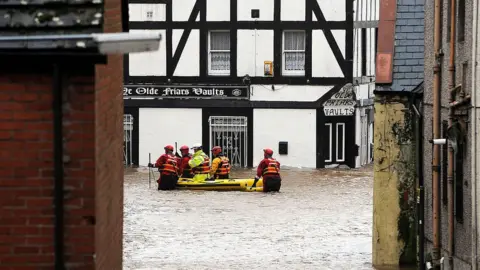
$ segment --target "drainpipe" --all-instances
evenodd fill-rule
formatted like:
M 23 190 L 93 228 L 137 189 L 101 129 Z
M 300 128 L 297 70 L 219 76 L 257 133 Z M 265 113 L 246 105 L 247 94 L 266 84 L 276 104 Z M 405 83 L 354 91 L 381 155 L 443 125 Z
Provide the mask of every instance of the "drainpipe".
M 454 228 L 454 193 L 453 189 L 454 159 L 454 153 L 452 143 L 448 139 L 448 163 L 447 178 L 448 216 L 448 254 L 449 252 L 448 260 L 450 269 L 453 269 Z M 450 0 L 451 10 L 450 15 L 449 13 L 451 23 L 450 32 L 450 41 L 449 64 L 449 90 L 450 88 L 449 103 L 452 104 L 455 100 L 455 77 L 456 33 L 456 0 Z M 454 114 L 454 107 L 449 105 L 448 124 L 450 129 L 452 125 Z
M 65 270 L 64 247 L 64 203 L 63 199 L 64 189 L 64 179 L 63 156 L 63 134 L 62 130 L 63 126 L 62 97 L 62 77 L 60 64 L 56 63 L 53 68 L 53 100 L 54 142 L 54 208 L 55 222 L 54 229 L 55 227 L 54 240 L 55 248 L 54 252 L 55 256 L 55 270 Z
M 472 155 L 472 169 L 471 167 L 472 175 L 472 248 L 471 261 L 472 269 L 477 269 L 477 241 L 478 237 L 477 226 L 477 186 L 476 182 L 477 176 L 477 141 L 476 139 L 478 135 L 477 130 L 477 86 L 477 50 L 478 42 L 477 44 L 478 34 L 478 18 L 479 14 L 477 1 L 473 1 L 473 33 L 472 46 L 473 50 L 472 55 L 472 92 L 472 108 L 473 112 L 472 113 L 473 117 L 472 122 L 472 137 L 473 151 L 471 151 Z
M 434 71 L 433 92 L 433 135 L 434 139 L 441 139 L 440 129 L 441 91 L 440 87 L 441 77 L 441 60 L 442 54 L 441 47 L 441 20 L 442 0 L 435 0 L 434 15 L 434 44 L 435 62 L 433 70 Z M 434 269 L 439 269 L 440 263 L 440 232 L 441 234 L 440 225 L 441 227 L 440 218 L 440 190 L 439 186 L 440 178 L 440 145 L 434 143 L 433 148 L 432 173 L 433 207 L 433 244 L 432 257 Z

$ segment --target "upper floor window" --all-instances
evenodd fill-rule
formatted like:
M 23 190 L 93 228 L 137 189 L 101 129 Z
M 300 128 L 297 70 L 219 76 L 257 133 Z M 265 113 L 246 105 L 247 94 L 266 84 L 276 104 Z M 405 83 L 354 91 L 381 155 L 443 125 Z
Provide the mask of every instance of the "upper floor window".
M 283 50 L 283 75 L 305 75 L 305 31 L 284 31 Z
M 209 75 L 230 75 L 230 33 L 227 31 L 211 31 L 209 34 Z

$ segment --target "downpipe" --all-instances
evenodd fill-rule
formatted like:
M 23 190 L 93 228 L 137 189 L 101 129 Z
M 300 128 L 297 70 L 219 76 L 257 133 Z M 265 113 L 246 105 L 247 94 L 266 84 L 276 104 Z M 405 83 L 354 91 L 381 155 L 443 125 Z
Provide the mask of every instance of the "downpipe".
M 448 214 L 448 260 L 450 268 L 453 270 L 454 228 L 454 193 L 453 189 L 454 161 L 454 152 L 451 140 L 448 140 L 448 151 L 447 162 L 448 166 L 447 173 L 447 190 L 448 204 L 447 208 Z M 456 71 L 455 73 L 456 66 L 455 61 L 456 51 L 456 4 L 457 0 L 450 0 L 450 5 L 451 11 L 449 15 L 451 23 L 450 33 L 449 64 L 449 103 L 453 105 L 456 101 L 456 92 L 455 81 Z M 448 121 L 449 128 L 452 127 L 454 115 L 454 106 L 449 106 Z
M 54 244 L 55 266 L 55 270 L 65 270 L 64 245 L 64 178 L 63 155 L 63 117 L 62 104 L 63 100 L 62 93 L 62 76 L 60 64 L 55 63 L 53 69 L 53 108 L 54 150 L 54 209 L 55 221 Z
M 443 54 L 441 50 L 441 20 L 442 0 L 435 0 L 434 11 L 434 43 L 435 63 L 433 69 L 434 74 L 433 89 L 433 139 L 440 139 L 440 106 L 441 88 L 440 90 L 441 74 L 441 59 Z M 440 208 L 440 146 L 434 143 L 433 148 L 432 173 L 433 217 L 433 222 L 432 226 L 433 230 L 433 241 L 432 260 L 434 269 L 440 269 L 440 256 L 441 240 L 440 233 L 441 233 Z

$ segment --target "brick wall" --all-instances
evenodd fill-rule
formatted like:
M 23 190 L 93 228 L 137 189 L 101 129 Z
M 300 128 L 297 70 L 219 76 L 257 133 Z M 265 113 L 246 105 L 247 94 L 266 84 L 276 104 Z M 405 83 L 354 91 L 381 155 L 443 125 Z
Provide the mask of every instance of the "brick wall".
M 123 75 L 122 56 L 111 56 L 107 65 L 81 65 L 74 61 L 75 65 L 68 65 L 61 69 L 65 76 L 63 84 L 64 104 L 64 119 L 65 215 L 65 258 L 68 269 L 122 269 L 123 197 L 122 121 L 123 117 L 123 100 L 121 94 Z M 44 58 L 41 62 L 33 58 L 26 58 L 0 72 L 0 269 L 53 269 L 54 259 L 54 217 L 53 192 L 54 188 L 52 86 L 52 68 Z M 107 0 L 105 15 L 105 32 L 121 32 L 120 0 Z
M 110 55 L 108 59 L 108 65 L 99 65 L 96 69 L 96 97 L 95 109 L 96 113 L 95 136 L 97 146 L 96 151 L 96 196 L 97 200 L 103 202 L 97 204 L 97 224 L 95 232 L 96 237 L 97 263 L 97 269 L 122 269 L 123 211 L 123 94 L 123 55 Z M 107 0 L 105 6 L 106 20 L 104 26 L 104 32 L 122 32 L 121 7 L 121 0 Z

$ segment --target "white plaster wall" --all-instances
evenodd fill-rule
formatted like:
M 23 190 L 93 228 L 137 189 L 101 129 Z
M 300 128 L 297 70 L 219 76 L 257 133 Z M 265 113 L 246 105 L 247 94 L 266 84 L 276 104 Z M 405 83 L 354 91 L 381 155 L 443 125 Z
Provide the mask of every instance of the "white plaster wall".
M 375 76 L 376 70 L 376 65 L 375 61 L 376 55 L 375 47 L 377 42 L 375 38 L 375 30 L 373 27 L 371 30 L 370 40 L 371 46 L 369 49 L 370 49 L 370 58 L 369 58 L 371 66 L 371 76 Z
M 129 4 L 129 21 L 165 21 L 166 17 L 166 5 L 164 4 Z M 148 18 L 147 16 L 147 12 L 152 12 L 152 18 Z
M 355 86 L 356 96 L 357 100 L 364 99 L 368 99 L 369 91 L 369 84 L 361 84 L 357 86 Z
M 267 21 L 273 21 L 274 17 L 274 0 L 241 0 L 237 2 L 237 19 L 240 21 L 253 21 L 257 19 L 251 17 L 251 9 L 259 9 L 260 13 L 260 17 L 256 20 Z
M 317 100 L 330 90 L 334 86 L 319 86 L 297 85 L 273 85 L 274 89 L 272 91 L 272 85 L 251 85 L 251 101 L 301 101 L 305 102 Z
M 188 21 L 188 19 L 193 9 L 196 0 L 172 0 L 172 20 L 175 21 Z M 196 17 L 196 21 L 199 21 L 200 15 L 200 14 Z
M 345 7 L 346 1 L 352 1 L 350 0 L 317 0 L 318 3 L 323 13 L 326 20 L 329 21 L 342 21 L 346 20 L 345 11 Z M 318 20 L 314 14 L 312 18 L 313 22 Z M 356 4 L 357 3 L 354 3 L 354 9 Z
M 344 76 L 340 67 L 335 58 L 322 30 L 312 30 L 312 77 L 342 77 Z M 345 30 L 332 30 L 332 33 L 336 41 L 343 56 L 345 57 Z
M 237 40 L 238 44 L 237 49 L 237 76 L 243 76 L 247 74 L 251 76 L 257 76 L 264 77 L 264 61 L 273 61 L 274 54 L 273 49 L 273 30 L 238 30 L 237 35 Z
M 352 70 L 353 77 L 358 77 L 358 55 L 357 51 L 359 50 L 358 35 L 358 29 L 354 29 L 353 32 L 353 62 L 352 64 L 353 68 L 353 72 Z
M 376 75 L 375 74 L 375 58 L 376 54 L 375 49 L 375 42 L 376 44 L 375 37 L 375 29 L 373 28 L 369 28 L 371 29 L 367 29 L 367 36 L 368 40 L 367 41 L 368 45 L 367 50 L 367 55 L 368 63 L 367 61 L 368 68 L 369 66 L 367 75 L 372 76 Z
M 282 21 L 305 21 L 305 1 L 295 0 L 281 0 L 281 15 L 280 17 Z
M 160 43 L 159 50 L 150 52 L 130 53 L 129 56 L 129 75 L 134 76 L 166 76 L 166 54 L 165 37 L 165 30 L 130 30 L 130 32 L 149 32 L 160 33 L 163 37 Z
M 184 144 L 190 147 L 195 143 L 202 142 L 202 109 L 187 109 L 143 108 L 139 108 L 139 166 L 146 166 L 148 163 L 148 154 L 151 153 L 151 159 L 153 164 L 159 156 L 164 153 L 163 147 L 168 144 L 175 145 L 176 141 L 179 149 Z M 194 130 L 197 132 L 175 132 L 184 129 L 187 124 L 189 130 Z
M 253 148 L 254 152 L 253 157 L 254 166 L 257 166 L 263 157 L 263 149 L 268 147 L 274 151 L 274 157 L 278 159 L 282 166 L 316 168 L 316 110 L 288 109 L 254 109 L 253 114 L 254 129 Z M 278 155 L 278 143 L 281 141 L 288 141 L 288 155 Z
M 207 21 L 229 21 L 230 19 L 230 1 L 224 0 L 206 0 L 207 2 Z
M 174 76 L 199 76 L 199 30 L 192 30 L 188 38 L 184 49 L 182 53 L 177 66 L 174 73 Z M 184 30 L 176 29 L 172 31 L 172 45 L 173 49 L 172 56 L 173 56 L 180 40 Z
M 356 77 L 361 77 L 362 75 L 362 50 L 362 34 L 361 29 L 355 29 L 356 35 L 356 43 L 354 43 L 354 53 L 356 56 L 356 62 L 354 62 L 354 64 L 356 67 Z

